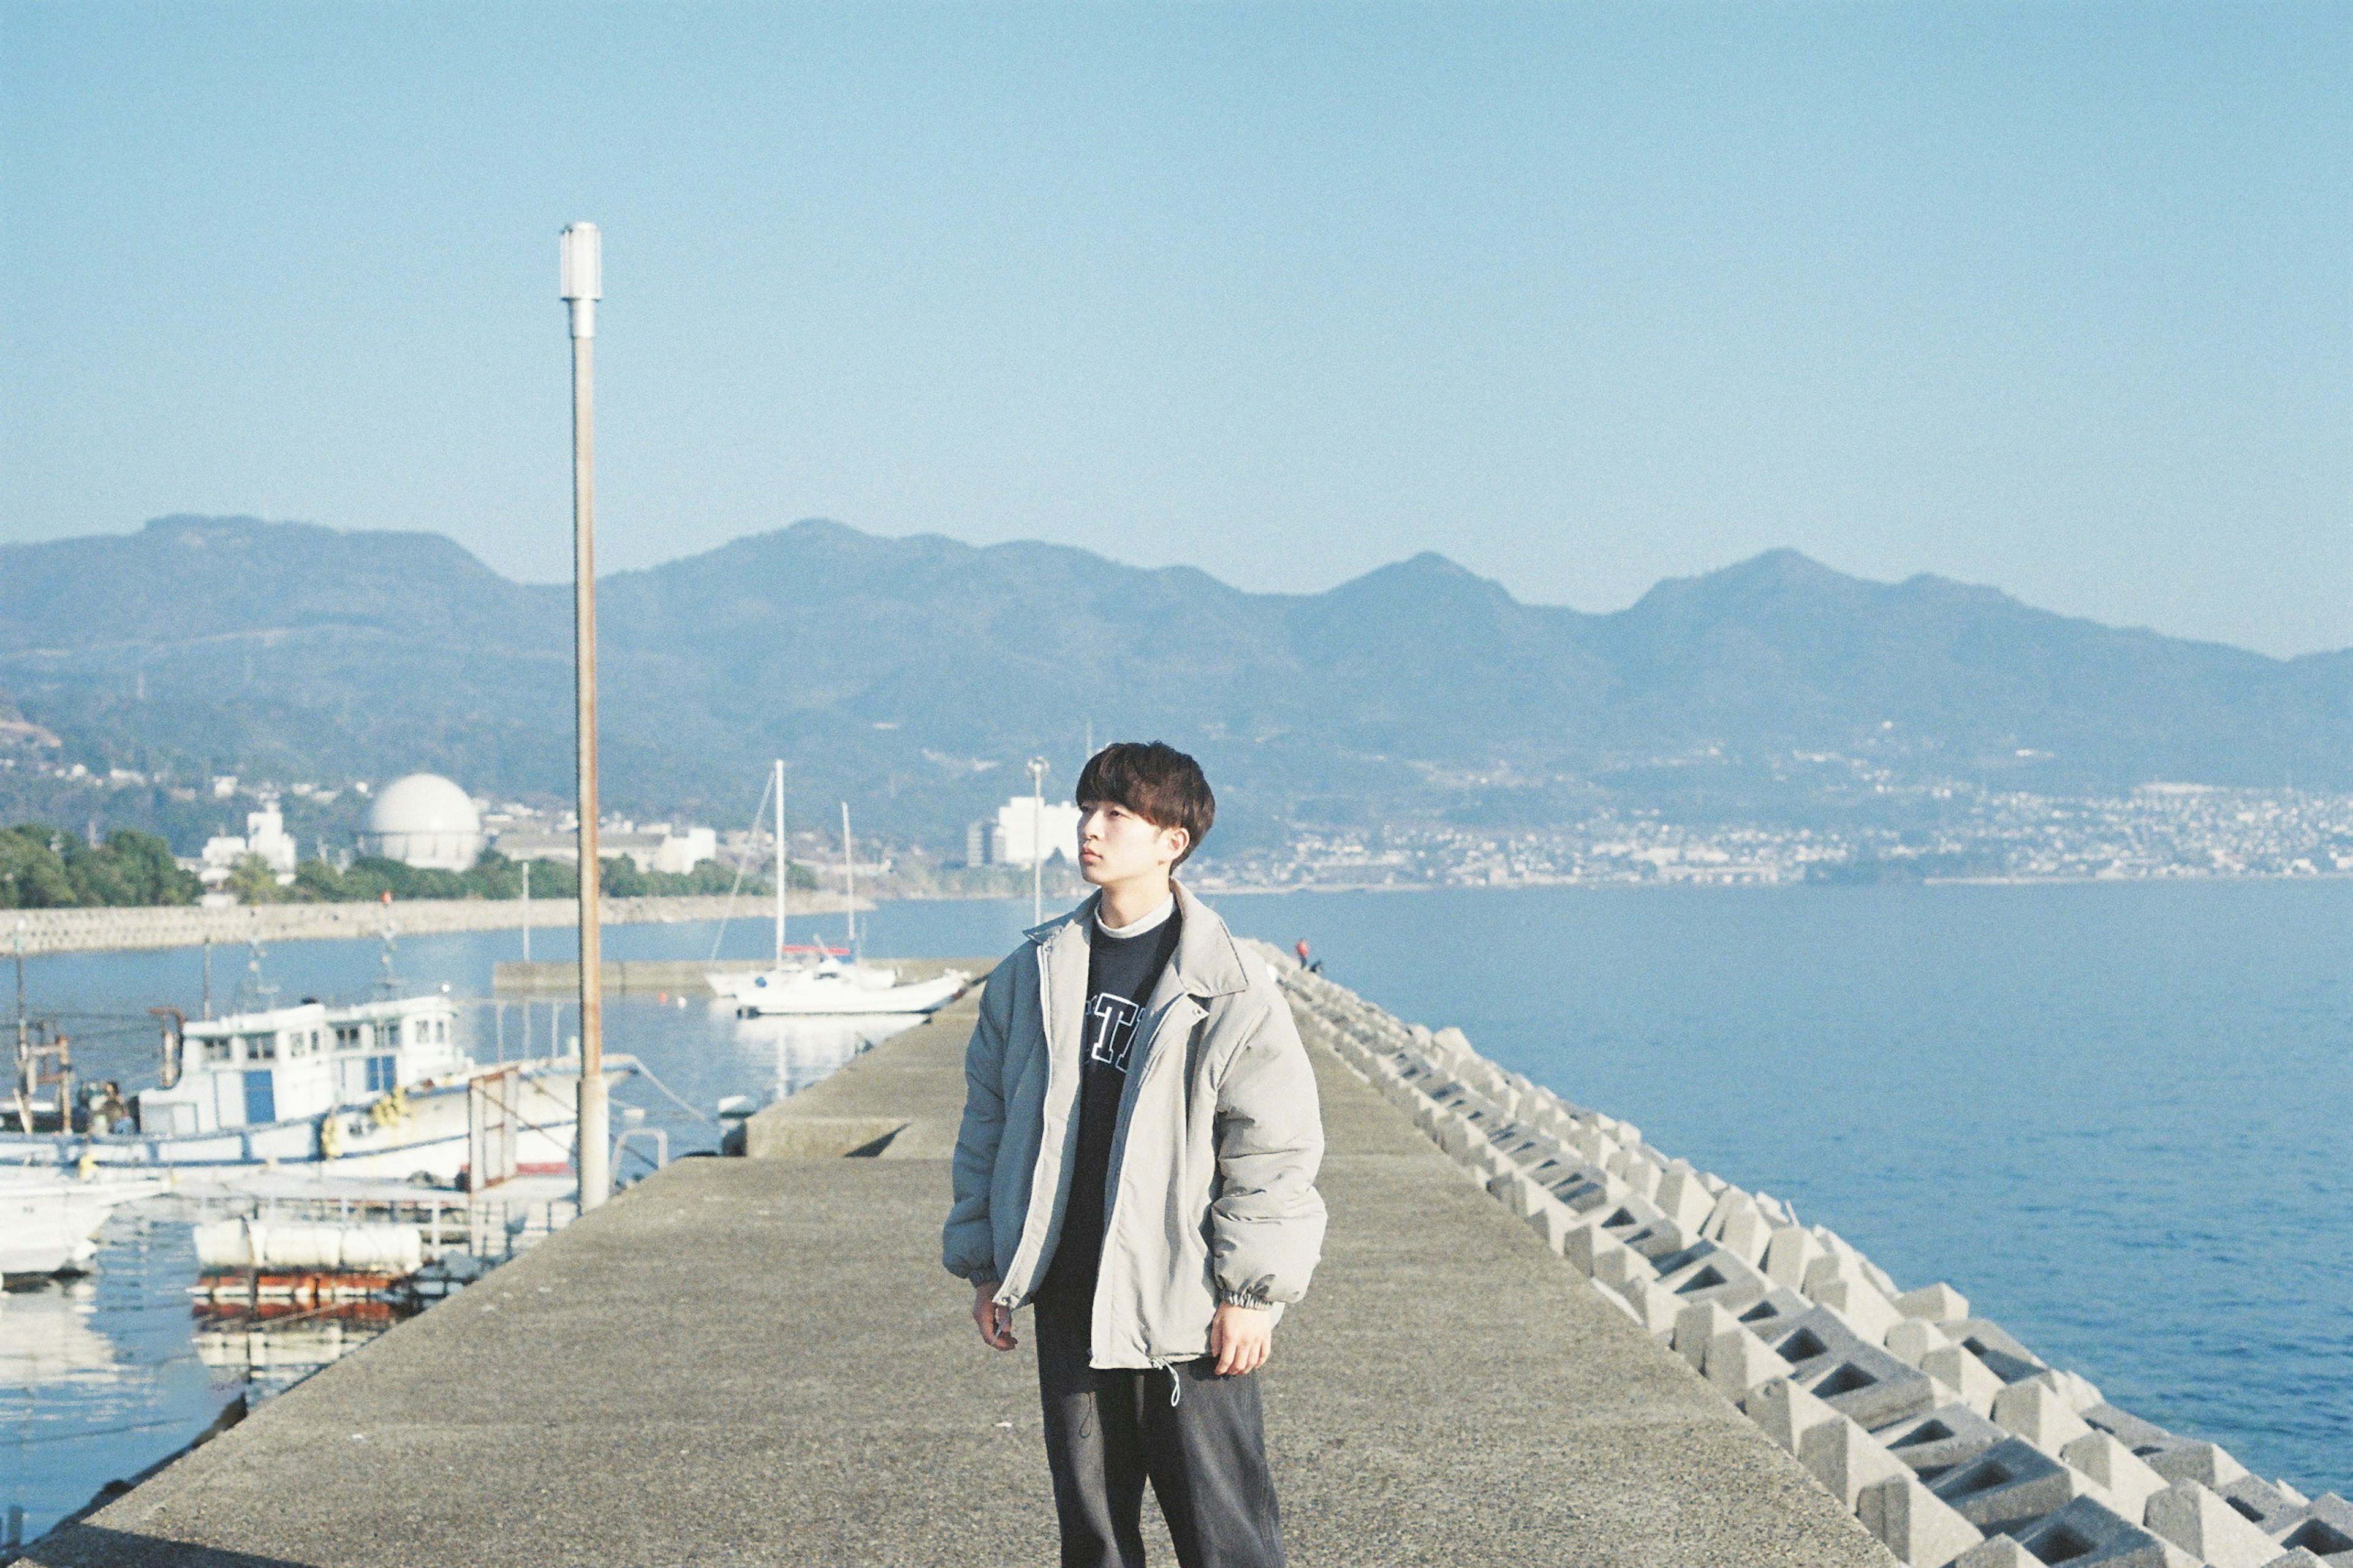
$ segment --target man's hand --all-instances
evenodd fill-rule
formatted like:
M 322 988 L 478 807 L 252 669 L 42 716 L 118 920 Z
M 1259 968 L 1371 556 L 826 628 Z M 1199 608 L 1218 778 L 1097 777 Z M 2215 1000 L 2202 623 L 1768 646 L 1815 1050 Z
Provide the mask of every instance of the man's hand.
M 1215 1373 L 1219 1376 L 1248 1374 L 1264 1364 L 1270 1355 L 1273 1316 L 1265 1309 L 1225 1304 L 1218 1308 L 1208 1332 L 1208 1351 L 1216 1360 Z
M 997 1302 L 993 1299 L 1002 1281 L 992 1280 L 976 1284 L 972 1315 L 985 1342 L 998 1351 L 1011 1351 L 1018 1342 L 1012 1331 L 1012 1308 Z

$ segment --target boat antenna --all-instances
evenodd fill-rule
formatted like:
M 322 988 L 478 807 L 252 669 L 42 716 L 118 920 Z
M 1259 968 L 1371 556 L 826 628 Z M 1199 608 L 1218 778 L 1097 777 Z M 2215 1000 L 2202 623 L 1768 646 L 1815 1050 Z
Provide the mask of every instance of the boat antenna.
M 850 959 L 853 966 L 860 963 L 855 902 L 855 875 L 849 804 L 845 800 L 841 805 L 845 879 L 845 911 Z
M 740 892 L 748 860 L 740 855 L 736 859 L 735 870 L 713 941 L 709 961 L 714 963 L 718 960 L 727 926 L 732 918 L 733 906 Z M 764 792 L 754 810 L 752 831 L 755 835 L 767 810 L 769 784 L 764 784 Z M 778 773 L 780 778 L 782 763 L 778 762 Z
M 248 941 L 249 953 L 246 974 L 239 986 L 236 1002 L 239 1011 L 268 1011 L 279 987 L 264 980 L 261 963 L 267 952 L 261 941 L 258 912 L 254 917 Z
M 385 921 L 382 931 L 381 973 L 375 986 L 380 995 L 388 998 L 400 997 L 402 988 L 396 968 L 396 932 L 388 904 L 385 910 Z
M 786 954 L 786 928 L 789 868 L 784 791 L 784 762 L 777 758 L 774 764 L 773 786 L 775 795 L 776 858 L 775 894 L 775 965 L 779 970 L 783 970 Z

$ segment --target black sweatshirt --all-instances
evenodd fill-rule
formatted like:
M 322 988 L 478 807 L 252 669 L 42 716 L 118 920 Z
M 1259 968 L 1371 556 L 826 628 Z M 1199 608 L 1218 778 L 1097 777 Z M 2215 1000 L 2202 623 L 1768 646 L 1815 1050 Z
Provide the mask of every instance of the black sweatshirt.
M 1118 1113 L 1145 1008 L 1177 943 L 1180 921 L 1172 903 L 1167 917 L 1149 930 L 1124 938 L 1110 936 L 1099 922 L 1092 932 L 1088 990 L 1082 1045 L 1082 1076 L 1078 1102 L 1079 1129 L 1068 1205 L 1060 1237 L 1041 1289 L 1058 1294 L 1082 1290 L 1092 1300 L 1104 1237 L 1106 1185 Z

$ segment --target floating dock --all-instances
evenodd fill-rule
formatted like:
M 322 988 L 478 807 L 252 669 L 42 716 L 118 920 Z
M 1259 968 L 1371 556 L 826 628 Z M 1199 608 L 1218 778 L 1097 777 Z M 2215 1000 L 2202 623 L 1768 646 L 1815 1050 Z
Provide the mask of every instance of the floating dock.
M 941 1271 L 937 1248 L 975 1000 L 971 997 L 750 1121 L 744 1159 L 688 1159 L 649 1178 L 464 1291 L 330 1367 L 27 1554 L 43 1565 L 683 1564 L 1049 1563 L 1057 1554 L 1030 1349 L 993 1353 L 975 1335 L 968 1290 Z M 1270 1438 L 1292 1562 L 1301 1565 L 1551 1563 L 1656 1568 L 1886 1568 L 1896 1560 L 1809 1470 L 1422 1130 L 1342 1055 L 1327 1021 L 1303 1011 L 1324 1100 L 1330 1236 L 1313 1290 L 1280 1328 L 1265 1383 Z M 1154 1561 L 1174 1561 L 1156 1521 L 1147 1524 Z

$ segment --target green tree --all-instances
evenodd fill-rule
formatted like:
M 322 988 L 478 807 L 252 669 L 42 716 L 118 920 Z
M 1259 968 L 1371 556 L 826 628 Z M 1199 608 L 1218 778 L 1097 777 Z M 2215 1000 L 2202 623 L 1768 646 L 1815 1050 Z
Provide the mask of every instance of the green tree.
M 0 831 L 0 907 L 21 909 L 72 907 L 79 901 L 59 851 L 60 835 L 45 824 L 26 823 Z
M 239 857 L 231 867 L 224 886 L 242 904 L 251 905 L 286 900 L 290 890 L 278 883 L 275 871 L 260 855 L 249 852 Z

